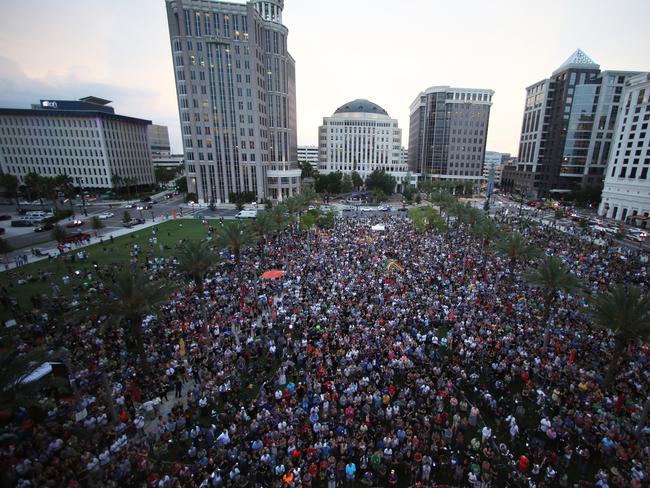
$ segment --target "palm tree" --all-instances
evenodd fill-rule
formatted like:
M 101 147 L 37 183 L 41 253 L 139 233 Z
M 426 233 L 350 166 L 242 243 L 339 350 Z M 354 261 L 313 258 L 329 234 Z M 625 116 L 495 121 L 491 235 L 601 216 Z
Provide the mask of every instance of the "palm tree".
M 418 208 L 409 208 L 408 215 L 414 226 L 417 232 L 420 233 L 424 232 L 426 228 L 425 220 L 422 211 Z
M 609 331 L 614 335 L 615 344 L 610 363 L 603 385 L 606 390 L 611 384 L 617 371 L 621 357 L 627 346 L 639 340 L 650 337 L 650 297 L 638 288 L 633 286 L 627 287 L 621 284 L 616 284 L 609 290 L 589 299 L 590 310 L 589 314 L 595 327 Z
M 550 337 L 550 321 L 551 307 L 557 296 L 557 292 L 574 293 L 580 290 L 580 282 L 567 268 L 559 258 L 546 256 L 536 269 L 526 274 L 523 278 L 532 286 L 541 289 L 544 296 L 544 312 L 542 320 L 545 328 L 544 337 L 544 350 L 547 349 Z
M 5 408 L 12 408 L 18 406 L 26 406 L 36 403 L 38 399 L 36 392 L 44 386 L 60 386 L 65 383 L 49 374 L 35 381 L 26 381 L 27 377 L 43 364 L 51 360 L 54 355 L 43 348 L 36 348 L 26 353 L 22 353 L 17 350 L 14 336 L 2 337 L 0 351 L 0 404 Z
M 63 226 L 59 225 L 54 225 L 51 235 L 53 239 L 60 243 L 64 241 L 67 236 L 67 232 L 65 228 Z
M 316 198 L 316 194 L 314 190 L 310 187 L 307 187 L 309 188 L 305 188 L 300 194 L 299 197 L 302 201 L 305 208 L 308 208 Z
M 252 234 L 257 240 L 262 263 L 264 266 L 264 248 L 267 237 L 274 227 L 274 222 L 272 221 L 270 213 L 266 212 L 258 214 L 256 218 L 251 222 L 250 227 Z
M 15 198 L 18 210 L 20 210 L 19 188 L 19 184 L 17 176 L 10 174 L 4 174 L 0 176 L 0 185 L 4 190 L 5 196 L 8 198 L 13 199 Z
M 455 201 L 450 207 L 449 211 L 455 218 L 456 226 L 459 226 L 463 221 L 467 206 L 457 201 Z
M 52 200 L 54 208 L 54 215 L 58 214 L 58 196 L 60 184 L 61 183 L 58 177 L 42 177 L 44 193 L 46 197 Z
M 74 200 L 76 193 L 73 180 L 69 175 L 65 174 L 59 176 L 60 188 L 64 195 L 69 201 L 71 210 L 74 217 L 75 212 L 74 209 Z
M 184 242 L 177 256 L 179 262 L 178 271 L 193 281 L 200 300 L 204 320 L 207 324 L 208 316 L 206 302 L 203 296 L 204 286 L 204 279 L 206 272 L 218 262 L 218 256 L 212 249 L 207 241 L 197 240 L 192 240 Z
M 7 254 L 12 251 L 13 251 L 13 247 L 6 240 L 2 238 L 0 238 L 0 254 L 2 254 L 4 258 L 5 264 L 7 261 Z
M 305 203 L 300 197 L 296 196 L 297 197 L 291 197 L 285 200 L 285 206 L 287 211 L 292 219 L 293 219 L 303 211 L 305 207 Z
M 269 214 L 270 218 L 274 225 L 274 227 L 277 232 L 281 232 L 290 220 L 287 215 L 285 206 L 283 204 L 279 204 L 272 208 Z
M 91 220 L 91 226 L 93 230 L 99 230 L 103 228 L 105 226 L 104 225 L 98 216 L 93 216 Z
M 216 238 L 218 246 L 222 248 L 229 248 L 233 253 L 235 257 L 235 261 L 238 265 L 240 262 L 240 256 L 242 247 L 250 241 L 250 230 L 246 225 L 239 221 L 225 221 L 223 226 L 217 227 L 217 234 Z
M 311 230 L 315 227 L 317 220 L 318 216 L 317 212 L 307 212 L 302 215 L 300 222 L 301 229 L 307 233 L 307 241 L 310 252 L 311 251 L 311 247 L 310 243 L 311 239 Z
M 111 296 L 105 297 L 98 307 L 101 314 L 107 317 L 107 324 L 122 327 L 125 337 L 134 341 L 140 361 L 143 367 L 148 370 L 148 366 L 142 333 L 142 322 L 145 316 L 149 315 L 169 294 L 169 288 L 160 282 L 151 281 L 145 274 L 127 269 L 123 269 L 118 275 L 111 287 Z
M 430 200 L 438 206 L 442 212 L 446 214 L 447 225 L 449 224 L 450 210 L 453 206 L 456 201 L 455 197 L 447 191 L 442 189 L 439 189 L 432 192 L 430 196 Z
M 480 220 L 478 224 L 474 230 L 478 236 L 480 236 L 484 241 L 484 247 L 490 244 L 501 232 L 497 223 L 493 219 L 488 217 L 485 217 Z
M 428 226 L 430 229 L 434 229 L 438 231 L 442 231 L 446 228 L 446 224 L 444 219 L 440 215 L 434 208 L 430 206 L 425 206 L 422 210 Z
M 477 224 L 481 222 L 484 217 L 482 212 L 478 209 L 467 204 L 464 209 L 461 216 L 461 220 L 471 228 L 473 229 Z
M 203 279 L 206 272 L 218 262 L 218 255 L 214 253 L 208 242 L 200 240 L 189 240 L 183 243 L 177 256 L 179 262 L 178 271 L 193 281 L 199 292 L 202 292 L 203 284 Z
M 41 207 L 43 207 L 43 203 L 42 199 L 45 192 L 44 181 L 42 176 L 34 172 L 30 172 L 25 176 L 24 181 L 30 199 L 39 199 L 40 201 Z
M 538 254 L 537 250 L 534 247 L 527 245 L 523 237 L 517 233 L 509 233 L 504 237 L 497 241 L 495 247 L 497 252 L 509 258 L 513 264 L 518 261 L 530 260 Z

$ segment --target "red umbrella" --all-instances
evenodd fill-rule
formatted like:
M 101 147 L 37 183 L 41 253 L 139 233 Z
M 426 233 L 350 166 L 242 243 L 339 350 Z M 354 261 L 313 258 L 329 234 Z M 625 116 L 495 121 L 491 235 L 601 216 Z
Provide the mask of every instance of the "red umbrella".
M 276 279 L 281 277 L 285 275 L 285 272 L 280 270 L 270 270 L 263 273 L 262 276 L 263 279 Z

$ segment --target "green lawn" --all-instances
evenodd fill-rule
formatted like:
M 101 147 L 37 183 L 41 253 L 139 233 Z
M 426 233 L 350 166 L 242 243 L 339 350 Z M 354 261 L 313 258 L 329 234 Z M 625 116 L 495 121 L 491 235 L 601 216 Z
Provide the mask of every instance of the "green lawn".
M 0 273 L 0 283 L 8 289 L 11 296 L 17 299 L 23 311 L 31 306 L 30 298 L 35 295 L 45 294 L 50 295 L 53 291 L 52 282 L 58 285 L 61 295 L 70 296 L 76 288 L 91 288 L 96 276 L 94 265 L 95 261 L 100 269 L 106 266 L 115 265 L 122 267 L 129 266 L 130 254 L 137 243 L 140 247 L 139 262 L 143 263 L 148 253 L 156 257 L 169 257 L 175 255 L 181 239 L 193 240 L 207 237 L 207 226 L 198 219 L 180 219 L 174 221 L 170 220 L 153 227 L 146 228 L 114 239 L 113 244 L 107 239 L 102 243 L 74 250 L 68 254 L 73 256 L 79 249 L 88 253 L 88 259 L 84 261 L 76 260 L 72 263 L 66 263 L 62 257 L 51 260 L 41 260 L 16 269 Z M 4 308 L 0 308 L 0 318 L 4 319 L 11 318 L 11 313 Z M 70 276 L 69 285 L 63 283 L 62 276 Z M 158 238 L 156 244 L 150 243 L 152 237 Z M 210 221 L 212 225 L 217 225 L 217 221 Z M 27 282 L 21 284 L 21 279 Z M 157 233 L 153 234 L 155 228 Z

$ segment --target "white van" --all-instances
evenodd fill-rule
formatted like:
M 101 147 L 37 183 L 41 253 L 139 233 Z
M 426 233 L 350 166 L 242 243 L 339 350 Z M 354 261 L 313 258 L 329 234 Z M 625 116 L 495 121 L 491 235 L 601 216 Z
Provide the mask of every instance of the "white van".
M 28 219 L 31 219 L 35 221 L 41 221 L 45 219 L 53 217 L 55 215 L 51 212 L 39 211 L 30 211 L 26 213 L 24 217 Z
M 237 219 L 256 218 L 257 216 L 257 210 L 241 210 L 236 216 Z

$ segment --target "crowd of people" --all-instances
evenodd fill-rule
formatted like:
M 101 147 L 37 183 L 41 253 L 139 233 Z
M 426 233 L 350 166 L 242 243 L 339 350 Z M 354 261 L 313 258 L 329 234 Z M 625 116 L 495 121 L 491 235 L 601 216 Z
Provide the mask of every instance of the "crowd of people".
M 40 346 L 67 353 L 60 358 L 72 376 L 70 394 L 53 387 L 39 392 L 38 405 L 2 411 L 0 454 L 8 482 L 18 487 L 279 487 L 400 486 L 643 487 L 650 478 L 649 429 L 635 430 L 650 391 L 647 344 L 632 344 L 625 352 L 613 387 L 602 387 L 613 344 L 611 334 L 591 327 L 581 295 L 560 295 L 555 305 L 549 348 L 543 348 L 543 296 L 521 278 L 530 264 L 514 262 L 498 254 L 462 225 L 451 225 L 447 232 L 417 232 L 407 218 L 395 216 L 338 219 L 334 230 L 303 233 L 293 227 L 243 251 L 238 264 L 227 250 L 201 284 L 187 283 L 177 272 L 173 259 L 152 268 L 151 263 L 135 260 L 138 271 L 177 282 L 176 290 L 142 324 L 146 363 L 134 352 L 124 329 L 104 326 L 105 317 L 93 315 L 91 304 L 75 301 L 76 314 L 31 312 L 32 326 L 20 329 L 18 346 L 22 352 Z M 509 223 L 543 252 L 561 258 L 592 294 L 615 283 L 635 284 L 647 293 L 648 268 L 638 255 L 590 245 L 575 237 L 517 220 Z M 263 271 L 282 268 L 286 274 L 277 280 L 262 280 Z M 111 294 L 109 278 L 98 294 Z M 371 231 L 375 223 L 384 223 L 385 231 Z

